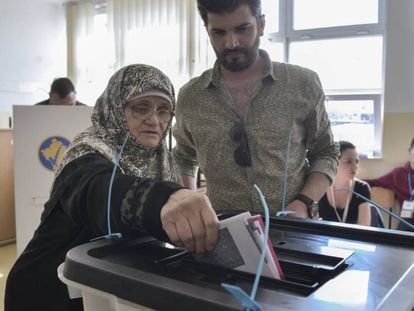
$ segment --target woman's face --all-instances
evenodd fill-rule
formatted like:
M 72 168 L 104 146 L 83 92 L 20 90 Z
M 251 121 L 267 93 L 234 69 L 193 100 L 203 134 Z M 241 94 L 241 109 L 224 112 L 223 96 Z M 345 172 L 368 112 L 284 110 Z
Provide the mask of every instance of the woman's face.
M 347 177 L 351 179 L 355 178 L 359 168 L 359 157 L 357 151 L 354 149 L 345 149 L 344 152 L 343 150 L 339 159 L 338 171 L 338 175 L 341 174 L 341 176 Z
M 171 102 L 162 97 L 156 96 L 146 96 L 128 101 L 125 110 L 125 115 L 129 131 L 132 136 L 134 136 L 137 142 L 147 149 L 155 148 L 159 145 L 169 124 L 173 115 Z

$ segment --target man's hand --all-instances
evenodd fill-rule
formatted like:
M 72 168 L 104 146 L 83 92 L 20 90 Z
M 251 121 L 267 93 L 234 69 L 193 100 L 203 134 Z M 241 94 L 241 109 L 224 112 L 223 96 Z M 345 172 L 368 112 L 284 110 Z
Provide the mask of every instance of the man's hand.
M 317 172 L 313 172 L 308 175 L 305 184 L 300 193 L 305 195 L 311 198 L 315 201 L 319 201 L 319 200 L 326 192 L 331 183 L 331 181 L 328 176 L 322 173 Z M 302 201 L 296 200 L 291 201 L 286 207 L 287 210 L 295 212 L 291 214 L 288 216 L 299 218 L 309 218 L 308 209 L 305 203 L 302 202 Z
M 306 205 L 302 202 L 298 200 L 294 200 L 286 206 L 286 210 L 295 212 L 294 213 L 288 215 L 291 217 L 300 218 L 309 218 L 307 209 Z
M 161 220 L 163 227 L 172 243 L 178 246 L 185 247 L 188 251 L 200 254 L 213 250 L 217 242 L 219 225 L 217 217 L 207 196 L 203 194 L 195 192 L 191 190 L 182 189 L 173 193 L 167 202 L 161 210 Z

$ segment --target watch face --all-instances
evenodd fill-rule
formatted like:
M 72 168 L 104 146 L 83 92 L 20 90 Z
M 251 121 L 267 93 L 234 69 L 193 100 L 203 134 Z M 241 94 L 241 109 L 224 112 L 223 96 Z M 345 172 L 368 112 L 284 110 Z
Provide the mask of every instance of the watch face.
M 313 202 L 310 208 L 311 214 L 312 215 L 310 215 L 312 219 L 319 219 L 319 214 L 318 212 L 319 208 L 317 202 Z

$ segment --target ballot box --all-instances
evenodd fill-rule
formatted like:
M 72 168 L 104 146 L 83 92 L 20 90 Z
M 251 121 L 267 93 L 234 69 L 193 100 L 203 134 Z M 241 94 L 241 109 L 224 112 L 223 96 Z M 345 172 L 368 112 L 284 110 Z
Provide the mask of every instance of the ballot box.
M 284 281 L 262 277 L 255 299 L 263 310 L 411 310 L 414 306 L 414 237 L 412 233 L 337 223 L 289 219 L 276 217 L 270 219 L 270 238 L 285 276 Z M 160 310 L 242 310 L 241 304 L 220 285 L 224 283 L 240 286 L 246 293 L 250 293 L 255 275 L 196 261 L 190 253 L 149 237 L 142 238 L 96 241 L 79 246 L 69 251 L 59 270 L 61 280 L 82 294 L 86 311 L 98 310 L 141 310 L 146 308 Z

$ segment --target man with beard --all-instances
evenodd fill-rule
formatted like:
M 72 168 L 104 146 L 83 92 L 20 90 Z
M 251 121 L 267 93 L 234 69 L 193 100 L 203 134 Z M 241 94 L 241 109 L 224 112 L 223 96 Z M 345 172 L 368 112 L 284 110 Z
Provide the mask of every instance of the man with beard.
M 265 196 L 272 212 L 280 211 L 286 201 L 286 210 L 291 210 L 293 216 L 304 218 L 311 217 L 316 203 L 323 195 L 336 174 L 338 149 L 334 141 L 324 103 L 324 94 L 317 74 L 305 68 L 271 61 L 267 53 L 259 49 L 260 37 L 264 32 L 265 19 L 261 12 L 261 0 L 198 0 L 198 9 L 217 57 L 214 67 L 188 82 L 179 92 L 174 131 L 176 142 L 174 152 L 185 186 L 195 190 L 197 166 L 206 176 L 207 195 L 216 211 L 241 210 L 262 211 L 260 200 L 252 185 L 258 184 Z

